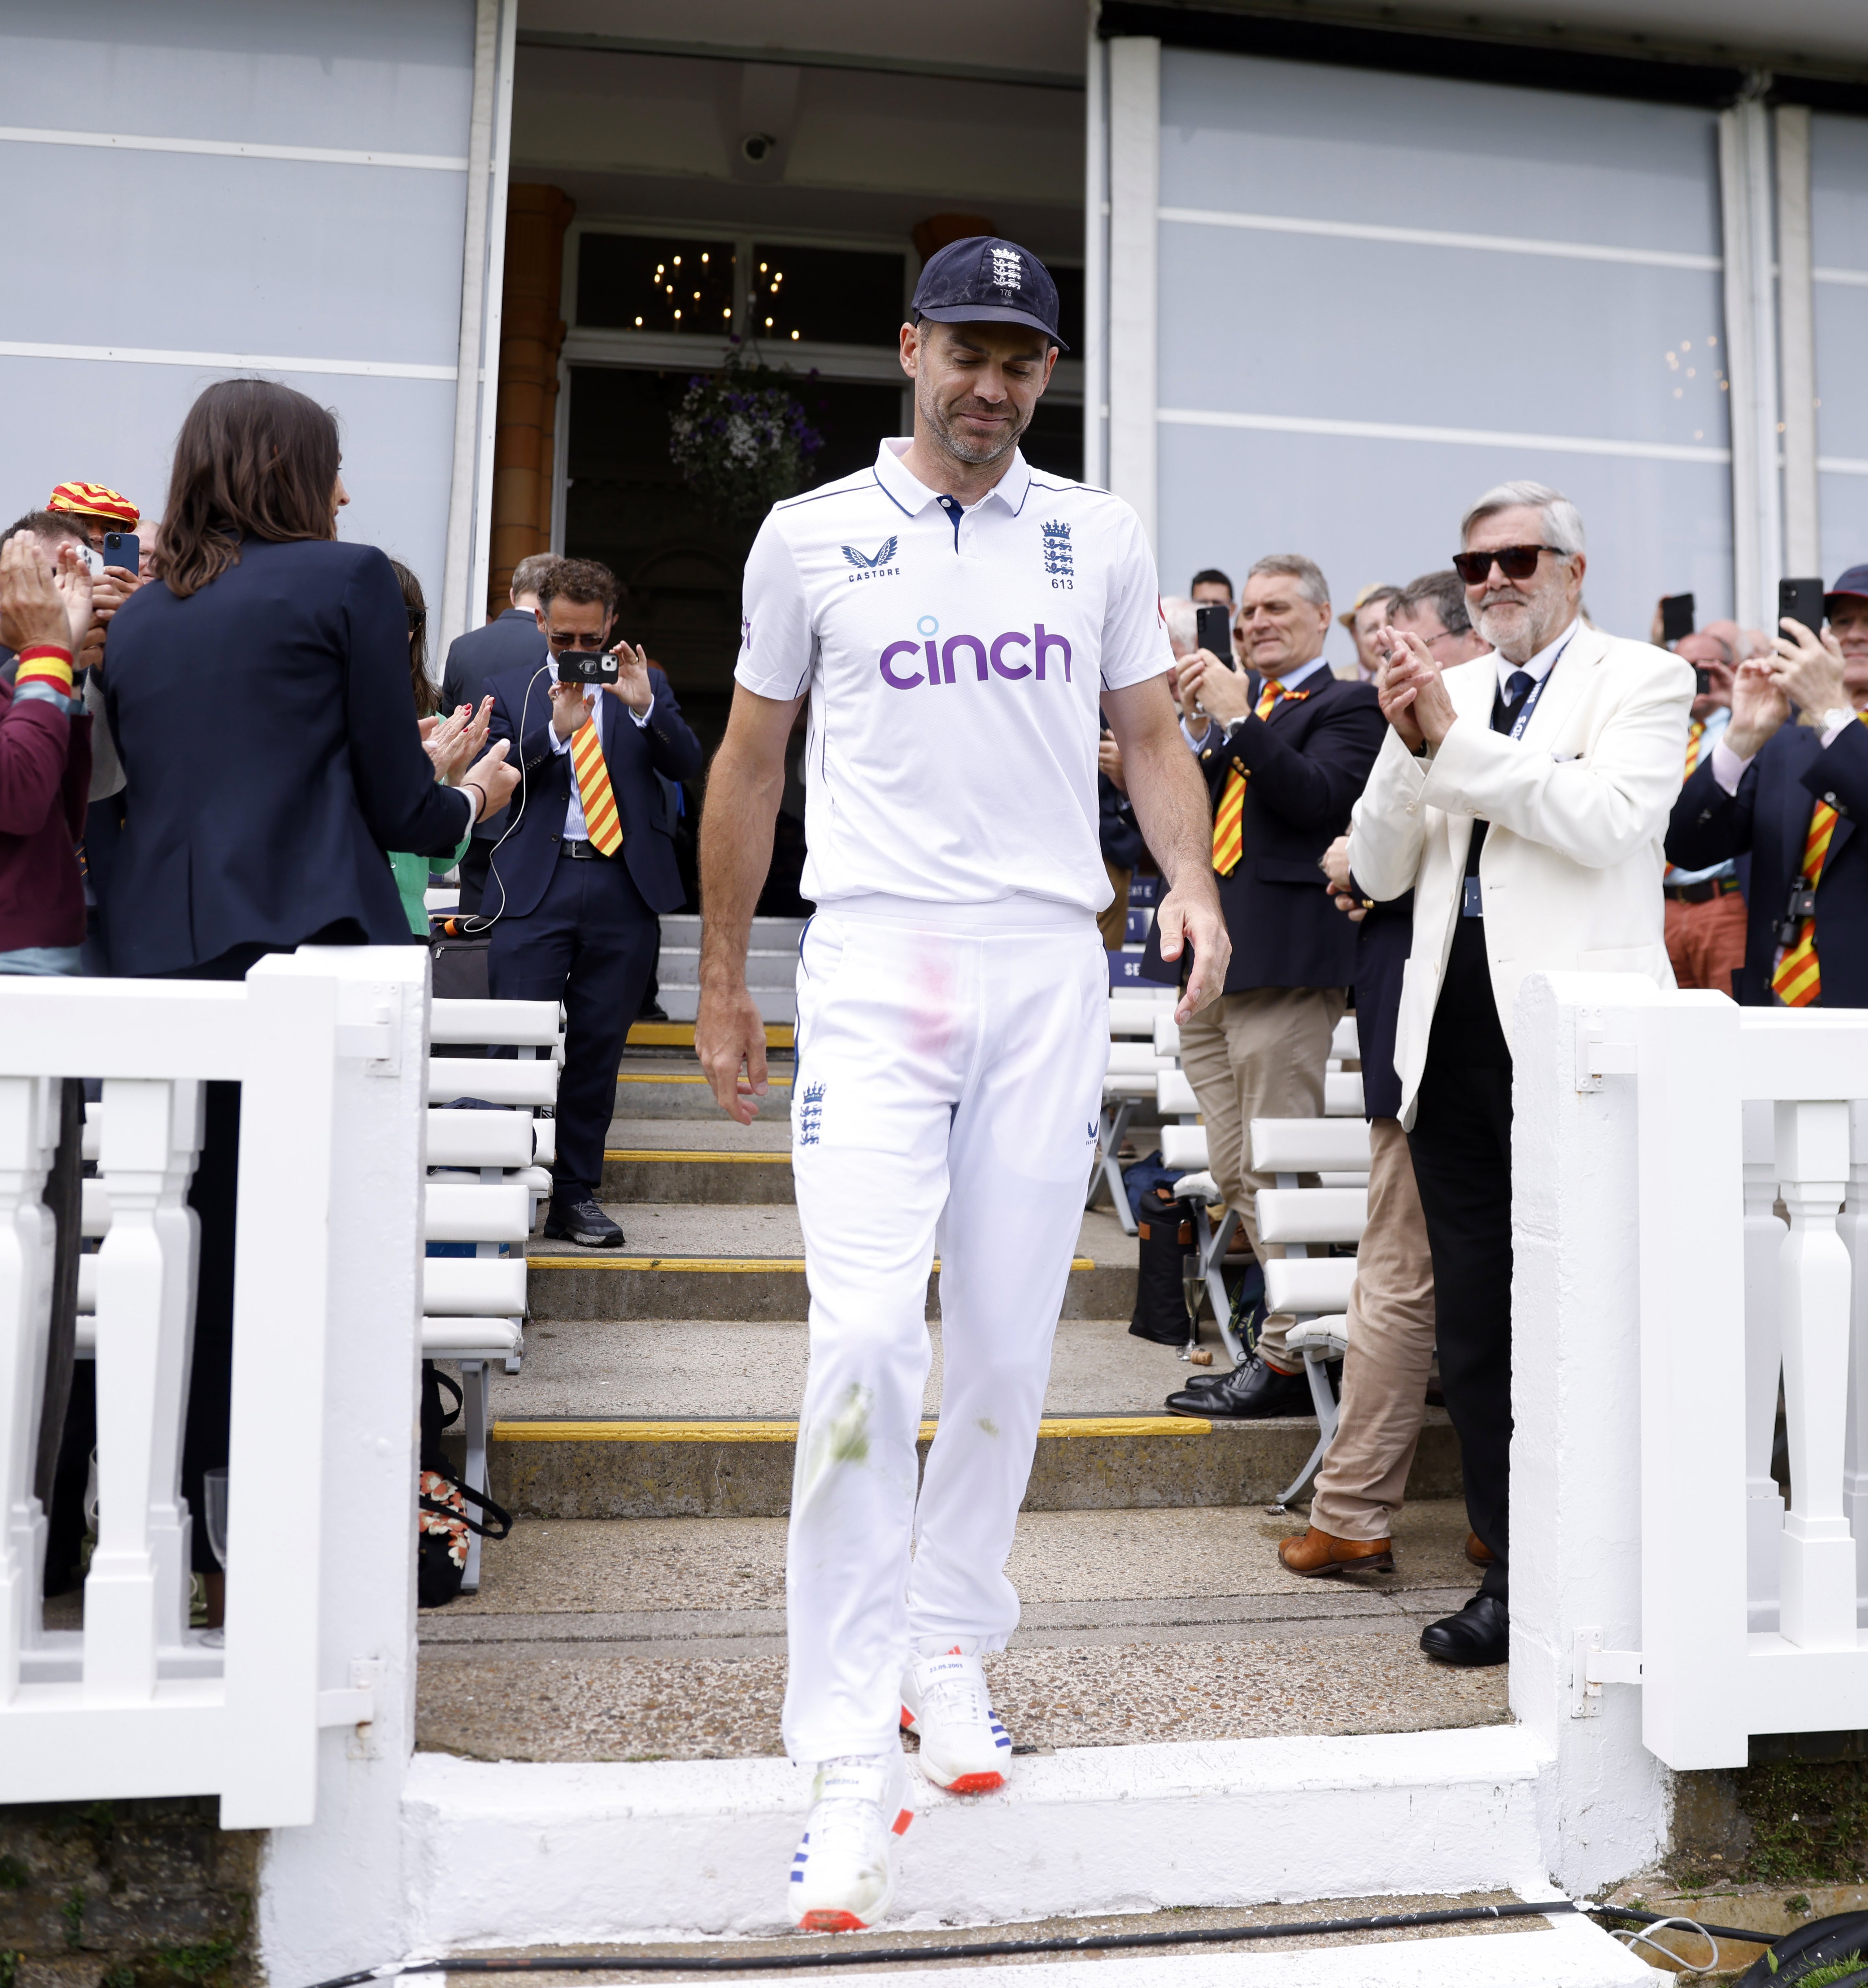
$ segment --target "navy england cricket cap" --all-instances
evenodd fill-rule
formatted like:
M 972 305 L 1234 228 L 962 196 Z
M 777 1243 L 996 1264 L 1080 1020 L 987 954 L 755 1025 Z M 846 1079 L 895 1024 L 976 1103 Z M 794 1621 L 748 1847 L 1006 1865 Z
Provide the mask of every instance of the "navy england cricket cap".
M 1847 569 L 1825 595 L 1825 614 L 1833 614 L 1835 604 L 1839 598 L 1868 598 L 1868 565 L 1859 564 Z
M 1069 350 L 1058 333 L 1059 302 L 1056 284 L 1042 262 L 1018 245 L 1000 238 L 975 235 L 952 243 L 936 253 L 924 267 L 911 305 L 915 316 L 944 323 L 1001 322 L 1024 324 L 1044 333 L 1060 350 Z

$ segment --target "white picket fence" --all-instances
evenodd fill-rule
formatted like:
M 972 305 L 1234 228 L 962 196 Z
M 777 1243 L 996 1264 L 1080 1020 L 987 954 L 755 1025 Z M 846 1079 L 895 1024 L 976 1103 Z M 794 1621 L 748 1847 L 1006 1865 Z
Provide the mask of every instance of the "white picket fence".
M 420 948 L 312 948 L 262 961 L 243 983 L 0 979 L 0 1787 L 12 1801 L 216 1794 L 224 1827 L 274 1827 L 313 1820 L 323 1745 L 400 1765 L 409 1742 L 413 1650 L 412 1497 L 421 1283 L 427 955 Z M 100 1171 L 112 1216 L 96 1273 L 100 1535 L 86 1584 L 83 1631 L 47 1631 L 39 1599 L 46 1533 L 32 1483 L 46 1354 L 52 1223 L 40 1199 L 56 1138 L 59 1079 L 76 1074 L 103 1079 Z M 198 1219 L 184 1204 L 201 1137 L 204 1084 L 220 1079 L 242 1084 L 225 1642 L 213 1648 L 187 1625 L 190 1524 L 176 1489 L 190 1348 Z

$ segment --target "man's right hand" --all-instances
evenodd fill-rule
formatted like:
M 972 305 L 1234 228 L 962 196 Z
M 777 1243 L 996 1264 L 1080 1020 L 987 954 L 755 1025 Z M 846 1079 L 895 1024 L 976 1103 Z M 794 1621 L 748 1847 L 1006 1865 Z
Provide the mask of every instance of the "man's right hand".
M 720 1107 L 738 1124 L 748 1125 L 757 1115 L 758 1100 L 768 1095 L 765 1024 L 753 998 L 743 980 L 733 987 L 703 986 L 694 1036 L 697 1055 Z
M 1409 670 L 1413 659 L 1399 631 L 1384 626 L 1375 631 L 1374 639 L 1383 659 L 1375 679 L 1380 705 L 1386 718 L 1411 752 L 1418 753 L 1425 745 L 1425 736 L 1412 710 L 1417 693 L 1414 682 L 1404 679 L 1404 672 Z
M 476 823 L 486 821 L 505 807 L 519 784 L 520 769 L 505 763 L 508 741 L 498 740 L 461 779 L 459 789 L 477 798 Z
M 1748 661 L 1739 664 L 1733 679 L 1731 697 L 1732 716 L 1724 740 L 1728 749 L 1741 759 L 1749 760 L 1786 721 L 1789 708 L 1789 698 L 1779 683 L 1774 659 Z
M 589 721 L 590 713 L 585 696 L 585 686 L 579 683 L 556 683 L 550 687 L 552 706 L 552 725 L 554 733 L 561 740 L 569 740 Z
M 17 651 L 33 646 L 49 646 L 76 653 L 90 618 L 90 576 L 86 569 L 82 590 L 74 584 L 63 589 L 30 532 L 22 530 L 0 546 L 0 640 Z

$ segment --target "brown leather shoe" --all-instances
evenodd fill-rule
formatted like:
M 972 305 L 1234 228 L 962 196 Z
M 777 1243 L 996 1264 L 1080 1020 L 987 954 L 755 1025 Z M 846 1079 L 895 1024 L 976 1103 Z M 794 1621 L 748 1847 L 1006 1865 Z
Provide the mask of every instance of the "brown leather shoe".
M 1364 1541 L 1338 1538 L 1312 1525 L 1302 1537 L 1289 1537 L 1279 1543 L 1279 1556 L 1285 1567 L 1297 1574 L 1312 1576 L 1345 1571 L 1392 1573 L 1393 1570 L 1390 1538 Z
M 1464 1544 L 1464 1556 L 1471 1564 L 1481 1568 L 1487 1567 L 1494 1564 L 1495 1556 L 1475 1533 L 1468 1531 Z

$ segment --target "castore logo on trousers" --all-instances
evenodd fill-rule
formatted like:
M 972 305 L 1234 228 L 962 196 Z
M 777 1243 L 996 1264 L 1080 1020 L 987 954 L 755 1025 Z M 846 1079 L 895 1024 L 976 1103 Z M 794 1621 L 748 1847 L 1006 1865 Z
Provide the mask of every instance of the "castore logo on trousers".
M 939 642 L 937 620 L 926 615 L 917 624 L 921 641 L 897 641 L 881 651 L 878 666 L 884 682 L 897 690 L 956 682 L 956 660 L 964 654 L 971 657 L 977 681 L 988 682 L 995 674 L 1006 679 L 1045 681 L 1048 663 L 1054 668 L 1060 661 L 1065 682 L 1071 681 L 1072 648 L 1067 637 L 1037 623 L 1030 635 L 1021 631 L 1005 631 L 988 641 L 968 634 L 956 634 Z M 1013 660 L 1009 654 L 1013 650 L 1023 652 Z M 907 661 L 914 658 L 912 674 Z

